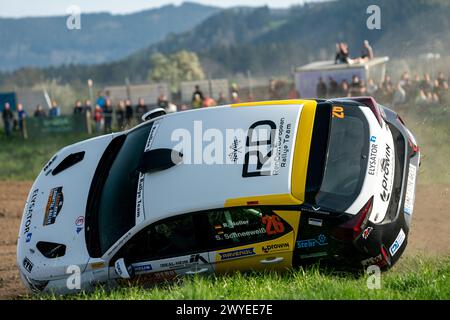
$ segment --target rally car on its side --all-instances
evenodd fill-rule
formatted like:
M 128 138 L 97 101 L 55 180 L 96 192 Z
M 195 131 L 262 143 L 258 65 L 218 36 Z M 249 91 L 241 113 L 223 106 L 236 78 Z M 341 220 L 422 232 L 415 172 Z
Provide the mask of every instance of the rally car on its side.
M 185 275 L 268 269 L 279 270 L 321 259 L 352 267 L 373 265 L 388 269 L 399 259 L 406 247 L 413 209 L 416 179 L 420 158 L 419 148 L 414 137 L 397 114 L 367 97 L 326 100 L 294 100 L 245 103 L 165 115 L 160 109 L 144 115 L 145 122 L 130 130 L 89 139 L 62 149 L 47 163 L 33 184 L 25 206 L 18 239 L 17 260 L 23 282 L 34 291 L 53 290 L 66 293 L 72 289 L 89 289 L 100 283 L 115 284 L 124 281 L 157 282 Z

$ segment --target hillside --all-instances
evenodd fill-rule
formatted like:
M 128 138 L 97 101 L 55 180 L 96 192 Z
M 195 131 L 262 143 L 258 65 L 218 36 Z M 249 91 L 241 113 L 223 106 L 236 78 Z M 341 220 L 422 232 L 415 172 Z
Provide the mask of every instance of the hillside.
M 12 70 L 26 66 L 45 66 L 67 64 L 97 64 L 119 59 L 139 49 L 147 47 L 164 39 L 168 34 L 184 32 L 189 30 L 212 14 L 218 11 L 218 8 L 187 2 L 179 6 L 169 5 L 136 13 L 123 15 L 114 15 L 107 13 L 81 14 L 81 30 L 67 30 L 66 25 L 67 16 L 49 17 L 11 18 L 0 18 L 0 42 L 2 46 L 0 53 L 0 70 Z
M 11 83 L 26 85 L 35 79 L 50 78 L 58 78 L 66 82 L 84 81 L 89 77 L 95 77 L 98 83 L 108 84 L 121 83 L 126 76 L 133 82 L 141 82 L 146 80 L 148 71 L 151 67 L 150 56 L 155 52 L 168 53 L 184 49 L 197 52 L 205 69 L 213 77 L 227 76 L 251 70 L 254 75 L 275 75 L 288 73 L 294 67 L 318 59 L 331 59 L 334 55 L 336 41 L 345 41 L 349 43 L 351 56 L 359 56 L 363 39 L 369 39 L 377 55 L 388 55 L 393 58 L 417 57 L 421 53 L 436 52 L 447 57 L 450 47 L 450 2 L 443 0 L 337 0 L 326 2 L 314 2 L 292 7 L 288 10 L 275 10 L 265 7 L 253 9 L 247 8 L 233 8 L 216 12 L 191 30 L 167 36 L 164 40 L 137 51 L 126 58 L 110 63 L 91 66 L 67 66 L 42 70 L 22 70 L 10 75 L 0 75 L 0 84 Z M 369 30 L 366 26 L 367 15 L 366 8 L 372 4 L 378 4 L 381 9 L 381 30 Z

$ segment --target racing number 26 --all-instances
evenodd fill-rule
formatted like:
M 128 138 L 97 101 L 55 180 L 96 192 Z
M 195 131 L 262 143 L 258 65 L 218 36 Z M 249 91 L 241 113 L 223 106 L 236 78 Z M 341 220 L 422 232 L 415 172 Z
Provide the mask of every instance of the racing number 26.
M 344 118 L 344 108 L 340 106 L 333 106 L 332 111 L 332 117 L 335 118 Z

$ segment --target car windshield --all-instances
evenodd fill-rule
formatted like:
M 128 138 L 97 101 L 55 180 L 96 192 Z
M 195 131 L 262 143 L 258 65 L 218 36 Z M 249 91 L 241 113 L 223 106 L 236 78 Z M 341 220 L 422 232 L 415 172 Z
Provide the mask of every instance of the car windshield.
M 100 162 L 93 180 L 89 197 L 86 223 L 90 228 L 86 235 L 87 243 L 91 256 L 100 256 L 106 252 L 116 241 L 135 225 L 135 218 L 136 198 L 139 174 L 137 168 L 144 150 L 147 139 L 152 125 L 150 124 L 138 128 L 125 135 L 115 138 L 106 151 Z
M 363 113 L 360 108 L 355 106 L 339 107 L 333 106 L 331 111 L 327 115 L 329 122 L 326 128 L 321 129 L 328 132 L 328 138 L 324 140 L 314 142 L 324 144 L 328 141 L 326 150 L 318 157 L 324 160 L 316 162 L 323 163 L 315 174 L 321 176 L 321 180 L 317 182 L 318 186 L 315 190 L 314 195 L 312 200 L 315 205 L 335 211 L 343 212 L 351 205 L 359 194 L 364 180 L 368 160 L 369 142 L 369 130 L 367 121 Z

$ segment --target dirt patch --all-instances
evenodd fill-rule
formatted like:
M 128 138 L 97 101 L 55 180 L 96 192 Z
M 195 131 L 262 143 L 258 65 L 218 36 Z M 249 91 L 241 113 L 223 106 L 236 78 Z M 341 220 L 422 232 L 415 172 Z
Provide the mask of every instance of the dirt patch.
M 414 213 L 413 222 L 406 254 L 412 254 L 423 253 L 427 255 L 441 255 L 450 253 L 450 187 L 441 185 L 419 185 L 417 190 Z M 24 204 L 32 182 L 0 182 L 0 225 L 1 229 L 0 246 L 0 299 L 12 298 L 25 293 L 25 289 L 21 283 L 16 265 L 16 246 L 17 236 Z

